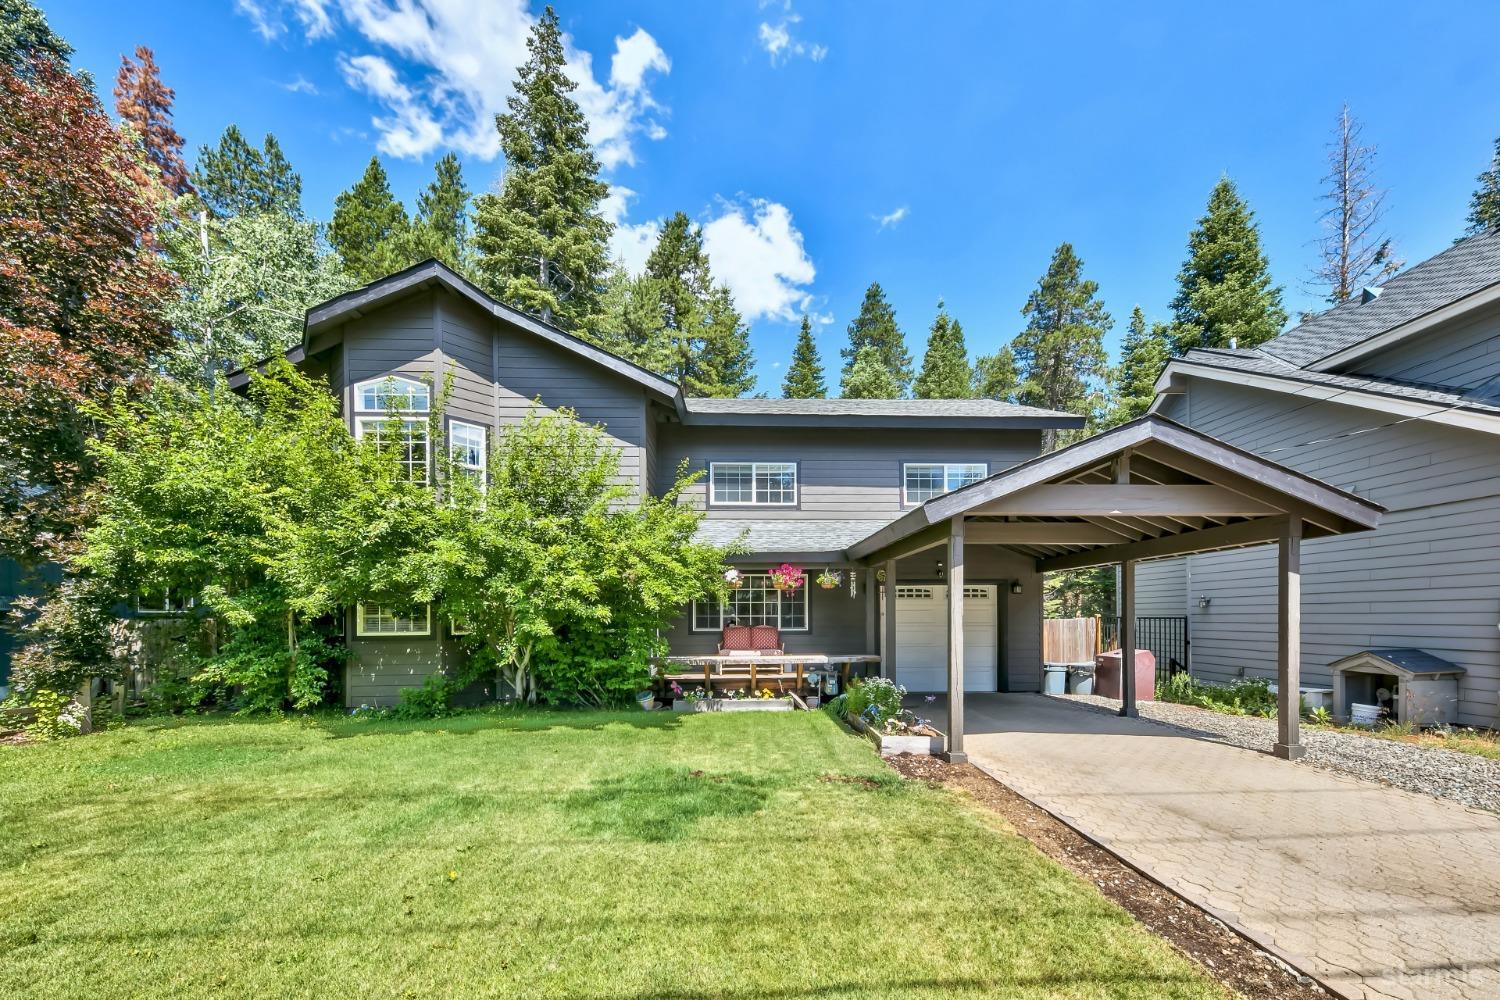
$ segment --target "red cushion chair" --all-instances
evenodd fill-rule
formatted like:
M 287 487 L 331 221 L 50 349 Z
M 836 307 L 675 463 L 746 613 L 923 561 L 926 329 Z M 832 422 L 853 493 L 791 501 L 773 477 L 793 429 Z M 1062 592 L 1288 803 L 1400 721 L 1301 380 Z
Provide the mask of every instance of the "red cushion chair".
M 740 625 L 730 625 L 723 628 L 719 645 L 720 653 L 733 652 L 743 652 L 754 648 L 751 644 L 753 635 L 751 627 Z
M 779 630 L 776 626 L 766 625 L 756 625 L 751 627 L 751 648 L 761 652 L 772 653 L 781 653 L 783 648 Z

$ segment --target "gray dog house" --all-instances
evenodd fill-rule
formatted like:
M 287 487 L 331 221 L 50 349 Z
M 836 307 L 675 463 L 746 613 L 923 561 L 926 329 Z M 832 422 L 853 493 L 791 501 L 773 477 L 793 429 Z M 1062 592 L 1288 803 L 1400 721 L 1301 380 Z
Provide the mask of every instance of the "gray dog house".
M 1459 678 L 1465 673 L 1464 668 L 1419 649 L 1409 648 L 1389 648 L 1362 651 L 1330 663 L 1333 683 L 1333 710 L 1337 721 L 1348 722 L 1351 703 L 1376 704 L 1378 689 L 1385 688 L 1391 692 L 1391 706 L 1397 722 L 1428 726 L 1453 724 L 1456 716 Z

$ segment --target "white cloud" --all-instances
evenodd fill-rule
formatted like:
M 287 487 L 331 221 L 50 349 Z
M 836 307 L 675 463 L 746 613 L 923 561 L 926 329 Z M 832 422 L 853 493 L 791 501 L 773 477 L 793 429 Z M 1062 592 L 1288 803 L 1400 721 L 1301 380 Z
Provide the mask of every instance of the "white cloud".
M 784 205 L 764 199 L 752 199 L 746 204 L 722 202 L 722 213 L 703 225 L 704 242 L 713 275 L 728 286 L 743 317 L 749 322 L 761 317 L 789 321 L 808 306 L 811 299 L 806 287 L 815 279 L 816 270 L 805 249 L 801 232 L 795 227 L 790 210 Z
M 303 93 L 314 96 L 319 94 L 318 87 L 299 73 L 296 78 L 289 82 L 281 84 L 282 89 L 292 93 Z
M 346 24 L 371 51 L 340 54 L 339 61 L 347 80 L 386 107 L 386 114 L 373 117 L 381 150 L 397 157 L 419 157 L 444 147 L 488 160 L 500 152 L 493 117 L 504 110 L 516 69 L 527 57 L 525 42 L 534 20 L 524 0 L 236 0 L 236 6 L 265 40 L 274 39 L 287 30 L 288 16 L 297 20 L 308 40 L 334 35 L 337 21 Z M 665 137 L 664 111 L 652 98 L 648 85 L 651 75 L 669 73 L 671 62 L 650 34 L 639 26 L 629 37 L 616 37 L 607 84 L 594 75 L 592 54 L 575 49 L 569 36 L 563 36 L 569 76 L 579 85 L 573 94 L 589 121 L 591 141 L 605 169 L 635 162 L 634 142 L 640 135 L 652 140 Z
M 655 245 L 660 226 L 659 219 L 636 224 L 625 222 L 629 201 L 637 193 L 626 187 L 617 184 L 611 186 L 608 194 L 601 206 L 601 214 L 616 226 L 610 241 L 611 258 L 622 262 L 630 274 L 639 275 L 644 269 L 645 263 Z
M 758 39 L 762 48 L 769 54 L 772 65 L 776 66 L 794 57 L 804 57 L 819 63 L 828 53 L 827 46 L 802 40 L 794 35 L 794 29 L 802 20 L 801 16 L 792 11 L 790 0 L 781 5 L 785 15 L 775 24 L 765 21 L 761 22 L 758 29 Z M 761 3 L 761 9 L 769 5 Z
M 878 222 L 877 230 L 883 230 L 894 227 L 906 218 L 909 212 L 908 207 L 903 205 L 886 214 L 872 217 Z

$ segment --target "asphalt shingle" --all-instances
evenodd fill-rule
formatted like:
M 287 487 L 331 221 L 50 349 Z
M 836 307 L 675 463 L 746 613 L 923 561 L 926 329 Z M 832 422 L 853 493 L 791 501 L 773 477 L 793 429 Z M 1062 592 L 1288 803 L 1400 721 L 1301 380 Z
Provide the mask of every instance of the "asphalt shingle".
M 842 552 L 854 543 L 885 526 L 889 520 L 786 519 L 782 520 L 710 519 L 702 522 L 697 533 L 698 540 L 719 546 L 739 542 L 751 552 Z

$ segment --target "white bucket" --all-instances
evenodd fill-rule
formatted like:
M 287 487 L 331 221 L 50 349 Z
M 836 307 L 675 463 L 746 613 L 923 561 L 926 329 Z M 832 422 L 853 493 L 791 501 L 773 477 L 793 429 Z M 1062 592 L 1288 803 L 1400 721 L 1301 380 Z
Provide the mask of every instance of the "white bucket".
M 1354 724 L 1372 726 L 1377 724 L 1380 720 L 1380 706 L 1360 703 L 1351 703 L 1351 720 Z

